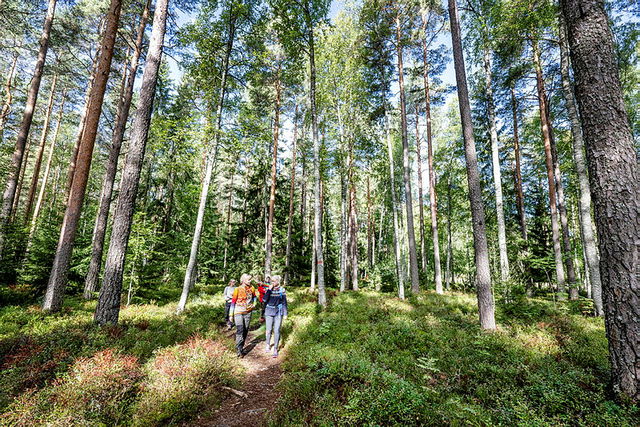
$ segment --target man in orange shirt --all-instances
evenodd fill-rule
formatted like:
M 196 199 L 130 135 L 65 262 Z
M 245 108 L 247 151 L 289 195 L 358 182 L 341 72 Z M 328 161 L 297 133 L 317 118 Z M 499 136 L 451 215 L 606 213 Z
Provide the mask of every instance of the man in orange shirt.
M 242 274 L 240 281 L 240 285 L 234 290 L 231 303 L 229 319 L 234 320 L 236 327 L 236 348 L 238 357 L 242 357 L 245 355 L 244 348 L 245 341 L 248 333 L 251 319 L 251 312 L 255 309 L 259 297 L 258 293 L 251 284 L 251 275 L 247 274 Z

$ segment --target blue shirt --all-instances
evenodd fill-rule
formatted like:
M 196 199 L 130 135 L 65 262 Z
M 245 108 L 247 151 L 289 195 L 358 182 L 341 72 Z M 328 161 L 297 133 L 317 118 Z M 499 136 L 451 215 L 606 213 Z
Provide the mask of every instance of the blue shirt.
M 265 310 L 265 316 L 287 316 L 288 313 L 287 306 L 286 292 L 284 288 L 280 287 L 276 289 L 271 289 L 267 290 L 264 298 Z

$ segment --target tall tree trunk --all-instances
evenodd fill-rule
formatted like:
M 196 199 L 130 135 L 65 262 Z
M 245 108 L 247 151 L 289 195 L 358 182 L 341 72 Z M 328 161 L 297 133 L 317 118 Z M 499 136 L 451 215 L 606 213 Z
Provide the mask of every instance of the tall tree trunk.
M 271 171 L 271 180 L 269 196 L 269 201 L 265 243 L 265 278 L 271 275 L 272 249 L 273 227 L 274 218 L 275 198 L 277 179 L 278 144 L 280 128 L 280 116 L 281 94 L 282 90 L 280 76 L 280 66 L 278 65 L 275 87 L 276 97 L 275 101 L 273 141 L 273 149 Z
M 398 66 L 400 101 L 401 131 L 401 136 L 403 147 L 403 178 L 405 194 L 405 200 L 408 244 L 409 256 L 409 267 L 411 283 L 411 291 L 415 293 L 419 292 L 419 279 L 415 239 L 413 211 L 412 191 L 410 177 L 410 168 L 408 138 L 404 82 L 403 59 L 403 53 L 400 16 L 396 16 L 396 46 Z
M 355 182 L 354 161 L 354 150 L 353 145 L 354 138 L 350 135 L 349 142 L 349 166 L 348 170 L 349 188 L 349 241 L 350 239 L 349 248 L 350 249 L 349 256 L 349 269 L 350 273 L 351 289 L 355 291 L 359 290 L 359 286 L 358 279 L 359 279 L 358 250 L 357 234 L 358 230 L 357 211 L 357 203 Z
M 67 180 L 64 197 L 65 206 L 68 202 L 74 175 L 75 173 L 78 155 L 80 144 L 82 140 L 85 128 L 88 110 L 90 105 L 92 90 L 97 74 L 100 58 L 99 49 L 95 55 L 91 70 L 91 72 L 86 91 L 84 105 L 81 113 L 76 136 L 75 144 L 73 148 L 72 153 L 67 172 Z M 101 28 L 99 32 L 102 38 L 104 35 L 104 31 L 105 27 L 101 23 Z M 104 19 L 102 23 L 106 23 Z
M 533 44 L 533 57 L 536 73 L 537 90 L 541 122 L 541 128 L 545 152 L 545 160 L 549 189 L 550 208 L 553 244 L 557 283 L 557 289 L 558 299 L 562 300 L 566 299 L 566 284 L 560 237 L 560 227 L 557 209 L 556 190 L 551 143 L 551 131 L 549 127 L 550 122 L 547 116 L 547 101 L 541 63 L 540 62 L 538 45 L 536 41 Z
M 388 112 L 385 110 L 385 130 L 389 165 L 390 189 L 392 205 L 394 233 L 393 237 L 396 268 L 396 272 L 398 279 L 398 296 L 401 300 L 405 298 L 405 279 L 404 266 L 402 262 L 401 241 L 398 213 L 399 209 L 396 193 L 395 176 L 395 172 L 392 142 L 389 123 Z
M 449 15 L 451 23 L 452 43 L 460 112 L 465 144 L 465 155 L 474 240 L 477 294 L 480 324 L 482 328 L 492 330 L 496 328 L 495 319 L 495 304 L 493 299 L 487 240 L 484 208 L 482 202 L 482 197 L 473 129 L 464 61 L 460 27 L 456 0 L 448 0 Z
M 416 160 L 417 176 L 418 196 L 419 224 L 421 251 L 421 271 L 424 273 L 427 267 L 427 258 L 425 237 L 424 228 L 425 230 L 424 219 L 424 212 L 423 189 L 422 168 L 421 149 L 419 129 L 419 112 L 418 107 L 416 104 L 415 113 L 416 118 L 415 123 L 416 149 Z
M 321 181 L 320 158 L 321 144 L 318 133 L 318 118 L 316 100 L 316 72 L 314 31 L 310 22 L 310 16 L 307 12 L 307 20 L 311 29 L 309 35 L 310 86 L 310 101 L 312 124 L 313 154 L 314 178 L 315 183 L 314 218 L 314 235 L 315 259 L 317 279 L 318 297 L 318 304 L 324 308 L 327 304 L 325 287 L 322 224 L 321 189 Z
M 122 0 L 111 0 L 109 10 L 107 14 L 107 23 L 101 44 L 99 64 L 91 92 L 90 100 L 81 141 L 79 145 L 76 168 L 63 221 L 58 244 L 43 304 L 43 309 L 49 311 L 59 311 L 61 307 L 77 228 L 84 200 L 85 193 L 104 97 L 112 60 L 115 42 L 122 4 Z
M 340 292 L 344 292 L 348 286 L 348 265 L 347 261 L 349 252 L 349 243 L 348 239 L 349 233 L 348 210 L 348 188 L 346 175 L 346 171 L 340 171 L 340 178 L 341 202 L 340 204 L 341 212 L 340 241 Z
M 373 257 L 374 245 L 373 241 L 375 232 L 373 229 L 374 224 L 373 224 L 371 212 L 371 205 L 370 182 L 370 173 L 367 173 L 367 191 L 366 195 L 367 203 L 367 267 L 368 265 L 367 273 L 367 277 L 373 268 Z
M 228 37 L 224 60 L 223 58 L 221 81 L 219 91 L 218 102 L 216 110 L 216 122 L 214 132 L 214 136 L 213 153 L 208 153 L 206 161 L 205 173 L 199 200 L 199 204 L 195 228 L 191 246 L 189 259 L 185 274 L 182 293 L 177 309 L 178 314 L 184 311 L 191 286 L 192 278 L 195 272 L 198 252 L 200 244 L 205 211 L 214 164 L 217 156 L 222 122 L 222 117 L 229 67 L 229 61 L 234 42 L 237 17 L 231 5 L 230 18 L 228 25 Z
M 29 161 L 29 156 L 32 144 L 31 135 L 24 149 L 23 163 L 22 163 L 15 196 L 11 212 L 11 220 L 12 222 L 17 212 L 21 196 L 25 176 Z
M 296 173 L 297 145 L 297 134 L 298 128 L 297 124 L 298 116 L 298 104 L 295 105 L 293 138 L 292 155 L 290 175 L 289 207 L 289 214 L 287 228 L 287 237 L 285 259 L 284 286 L 288 286 L 291 275 L 290 269 L 291 269 L 291 242 L 294 212 Z
M 452 202 L 451 191 L 451 170 L 447 177 L 447 245 L 446 268 L 445 280 L 446 282 L 446 289 L 450 291 L 453 280 L 453 257 L 452 234 L 452 210 L 451 206 Z
M 47 155 L 47 160 L 40 189 L 32 217 L 28 241 L 27 248 L 30 246 L 37 222 L 42 206 L 44 196 L 47 186 L 52 163 L 54 150 L 59 133 L 64 113 L 64 107 L 66 95 L 66 89 L 64 89 L 61 96 L 61 101 L 58 113 L 57 122 L 49 149 Z
M 29 223 L 34 200 L 37 189 L 41 167 L 47 140 L 51 115 L 53 108 L 54 98 L 58 76 L 55 74 L 52 79 L 50 93 L 41 134 L 40 142 L 36 156 L 31 182 L 28 193 L 25 209 L 25 224 Z
M 2 206 L 0 210 L 0 257 L 1 257 L 6 235 L 6 227 L 10 219 L 21 165 L 30 130 L 37 101 L 49 44 L 49 39 L 56 8 L 56 0 L 49 0 L 47 12 L 39 42 L 39 50 L 25 105 L 22 122 L 18 134 L 14 151 L 12 157 L 5 189 L 3 195 Z
M 118 320 L 120 307 L 123 273 L 125 262 L 125 257 L 130 233 L 140 177 L 151 119 L 158 75 L 160 66 L 164 40 L 168 7 L 168 0 L 158 0 L 155 6 L 153 24 L 140 91 L 139 106 L 135 113 L 126 160 L 123 168 L 116 208 L 114 213 L 113 226 L 105 267 L 103 282 L 100 292 L 94 318 L 96 324 L 116 324 Z
M 430 86 L 428 72 L 428 52 L 426 38 L 426 30 L 427 20 L 424 13 L 422 17 L 423 23 L 423 30 L 424 36 L 422 40 L 423 72 L 423 82 L 425 98 L 426 134 L 428 154 L 429 184 L 430 214 L 431 221 L 432 241 L 434 252 L 434 276 L 435 288 L 437 293 L 443 293 L 440 254 L 439 235 L 437 217 L 437 198 L 435 169 L 433 155 L 432 123 L 430 99 Z
M 576 286 L 576 275 L 573 260 L 571 255 L 573 252 L 571 245 L 566 204 L 558 155 L 551 120 L 549 120 L 549 128 L 551 131 L 551 147 L 557 195 L 557 206 L 561 225 L 562 235 L 562 241 L 567 278 L 567 282 L 569 289 L 569 295 L 571 300 L 578 299 L 578 290 Z M 548 110 L 547 117 L 550 117 L 550 113 Z
M 226 282 L 228 252 L 231 233 L 231 217 L 233 202 L 233 197 L 235 193 L 234 185 L 234 181 L 236 168 L 232 168 L 231 175 L 229 190 L 228 194 L 227 209 L 225 223 L 225 243 L 223 259 L 223 282 Z M 236 166 L 238 163 L 240 158 L 238 156 L 238 160 L 236 162 Z
M 304 243 L 307 237 L 305 224 L 306 222 L 306 207 L 307 199 L 306 195 L 307 179 L 307 164 L 305 156 L 305 150 L 301 149 L 302 170 L 301 189 L 300 188 L 301 193 L 300 214 L 301 221 L 300 246 L 304 251 Z M 304 142 L 305 134 L 303 126 L 303 132 L 302 139 Z
M 493 96 L 492 69 L 491 52 L 485 44 L 484 53 L 484 61 L 485 81 L 487 101 L 487 109 L 489 124 L 492 158 L 492 169 L 493 173 L 496 205 L 496 212 L 498 236 L 498 242 L 500 265 L 500 276 L 503 283 L 507 282 L 510 276 L 506 237 L 506 229 L 504 213 L 504 208 L 500 162 L 495 106 Z
M 149 14 L 150 0 L 147 0 L 141 16 L 137 31 L 137 35 L 133 51 L 130 59 L 129 68 L 125 67 L 123 79 L 127 78 L 121 92 L 117 108 L 116 120 L 103 181 L 98 210 L 93 233 L 91 258 L 85 282 L 83 295 L 85 299 L 91 299 L 98 285 L 108 219 L 119 157 L 125 132 L 132 100 L 134 85 L 144 37 L 145 30 Z
M 15 75 L 16 68 L 19 56 L 16 51 L 13 56 L 12 65 L 11 63 L 9 74 L 8 72 L 5 87 L 5 92 L 6 94 L 5 101 L 0 112 L 0 144 L 5 139 L 3 138 L 4 126 L 11 110 L 11 107 L 13 100 L 12 86 Z
M 596 316 L 603 316 L 602 288 L 600 272 L 599 259 L 591 214 L 591 192 L 584 154 L 584 144 L 582 130 L 570 74 L 570 65 L 569 50 L 564 16 L 559 13 L 559 33 L 562 85 L 568 116 L 570 121 L 573 140 L 573 154 L 576 170 L 580 195 L 579 201 L 580 226 L 583 245 L 585 262 L 588 273 Z
M 599 0 L 562 0 L 561 4 L 568 28 L 570 51 L 575 76 L 576 90 L 588 160 L 590 181 L 594 204 L 598 239 L 605 320 L 612 370 L 613 390 L 637 403 L 640 399 L 640 278 L 638 273 L 640 262 L 640 170 L 622 94 L 613 40 L 603 2 Z
M 528 236 L 524 203 L 524 198 L 521 168 L 521 155 L 518 126 L 518 107 L 514 84 L 510 87 L 513 124 L 513 138 L 514 146 L 515 168 L 515 181 L 516 203 L 522 237 L 525 242 L 528 240 Z

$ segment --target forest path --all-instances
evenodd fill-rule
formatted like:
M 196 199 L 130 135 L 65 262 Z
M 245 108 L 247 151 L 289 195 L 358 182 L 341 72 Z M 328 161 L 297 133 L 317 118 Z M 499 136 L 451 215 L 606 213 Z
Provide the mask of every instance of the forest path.
M 281 364 L 285 352 L 282 348 L 278 357 L 273 359 L 271 352 L 267 353 L 264 348 L 264 328 L 260 327 L 249 332 L 245 347 L 246 355 L 237 361 L 245 368 L 246 376 L 241 390 L 236 390 L 247 395 L 241 396 L 228 389 L 228 395 L 223 401 L 219 409 L 214 412 L 212 416 L 194 420 L 187 425 L 194 426 L 210 426 L 229 427 L 252 426 L 266 426 L 266 414 L 275 407 L 275 403 L 279 396 L 276 386 L 282 374 Z M 235 328 L 231 331 L 225 332 L 226 336 L 235 341 Z

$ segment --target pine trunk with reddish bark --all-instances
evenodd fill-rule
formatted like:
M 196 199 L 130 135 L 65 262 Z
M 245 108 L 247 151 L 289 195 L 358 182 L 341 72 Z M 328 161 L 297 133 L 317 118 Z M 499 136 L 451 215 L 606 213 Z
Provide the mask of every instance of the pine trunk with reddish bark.
M 87 182 L 108 78 L 110 71 L 122 4 L 122 0 L 111 0 L 107 15 L 106 26 L 101 45 L 97 70 L 94 82 L 92 86 L 90 99 L 85 120 L 85 124 L 78 150 L 77 161 L 55 256 L 42 308 L 47 311 L 60 311 L 68 274 L 75 237 L 84 199 Z

